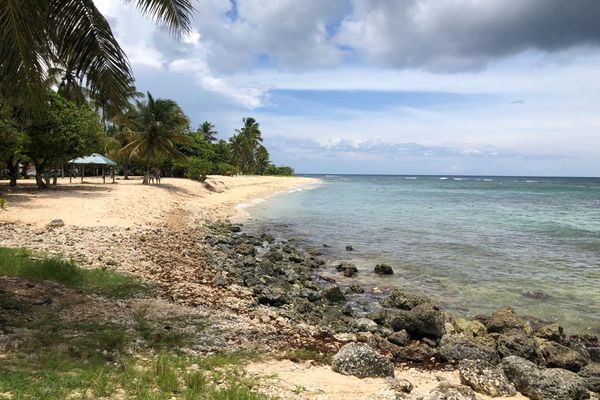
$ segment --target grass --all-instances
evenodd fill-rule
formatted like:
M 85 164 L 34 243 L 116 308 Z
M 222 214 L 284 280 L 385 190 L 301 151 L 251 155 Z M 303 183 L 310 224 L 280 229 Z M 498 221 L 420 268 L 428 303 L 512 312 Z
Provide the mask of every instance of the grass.
M 283 359 L 287 359 L 294 362 L 300 362 L 312 360 L 318 363 L 327 365 L 331 363 L 331 355 L 322 353 L 311 349 L 300 348 L 298 349 L 293 349 L 287 350 L 281 358 Z
M 0 197 L 0 209 L 4 210 L 5 209 L 6 201 L 3 197 Z
M 95 269 L 84 269 L 77 266 L 74 262 L 57 257 L 43 258 L 35 258 L 31 252 L 25 249 L 13 249 L 0 247 L 0 275 L 26 278 L 33 281 L 40 281 L 49 280 L 74 288 L 114 298 L 125 298 L 149 291 L 150 287 L 137 278 L 103 268 Z

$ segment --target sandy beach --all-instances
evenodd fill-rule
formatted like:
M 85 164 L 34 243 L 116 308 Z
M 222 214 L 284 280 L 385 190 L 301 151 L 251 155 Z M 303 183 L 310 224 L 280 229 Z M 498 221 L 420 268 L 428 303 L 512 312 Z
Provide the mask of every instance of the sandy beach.
M 62 219 L 66 225 L 73 225 L 83 227 L 137 227 L 169 224 L 173 227 L 227 218 L 241 220 L 247 215 L 243 207 L 236 207 L 257 199 L 262 199 L 297 188 L 318 184 L 318 179 L 298 177 L 244 176 L 209 176 L 205 183 L 186 179 L 170 178 L 163 178 L 161 184 L 151 185 L 141 185 L 141 177 L 128 180 L 117 179 L 114 185 L 110 183 L 103 184 L 100 177 L 86 177 L 83 184 L 76 178 L 70 184 L 68 178 L 58 179 L 58 185 L 44 191 L 37 190 L 33 179 L 19 181 L 19 186 L 14 189 L 8 188 L 8 181 L 0 181 L 0 190 L 7 201 L 6 210 L 0 214 L 0 220 L 38 226 L 43 226 L 53 219 Z

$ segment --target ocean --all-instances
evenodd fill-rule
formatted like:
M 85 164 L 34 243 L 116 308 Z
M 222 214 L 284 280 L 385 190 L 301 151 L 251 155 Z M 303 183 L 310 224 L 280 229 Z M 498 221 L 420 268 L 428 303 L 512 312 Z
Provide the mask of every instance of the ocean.
M 445 309 L 468 316 L 490 313 L 502 305 L 510 305 L 523 315 L 565 325 L 569 332 L 600 332 L 600 178 L 565 178 L 466 176 L 371 176 L 323 175 L 321 184 L 273 197 L 246 209 L 251 216 L 246 225 L 269 230 L 280 238 L 294 237 L 308 245 L 319 246 L 331 261 L 347 260 L 357 264 L 359 275 L 352 280 L 382 287 L 396 287 L 436 298 Z M 379 277 L 372 272 L 377 263 L 388 263 L 395 271 L 393 276 Z M 345 251 L 347 245 L 353 246 L 354 251 Z

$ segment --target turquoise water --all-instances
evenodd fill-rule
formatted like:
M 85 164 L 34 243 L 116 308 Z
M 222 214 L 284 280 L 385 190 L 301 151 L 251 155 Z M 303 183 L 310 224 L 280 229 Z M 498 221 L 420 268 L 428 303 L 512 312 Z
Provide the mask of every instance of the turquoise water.
M 565 324 L 572 331 L 600 331 L 600 178 L 552 178 L 397 176 L 321 176 L 323 183 L 312 189 L 276 196 L 250 209 L 253 220 L 250 224 L 266 224 L 281 237 L 295 236 L 315 245 L 328 244 L 329 258 L 350 260 L 356 263 L 360 271 L 356 279 L 377 285 L 396 286 L 435 297 L 447 308 L 466 315 L 489 313 L 505 303 L 515 307 L 520 313 Z M 384 261 L 393 266 L 395 273 L 392 277 L 377 277 L 372 272 L 373 265 Z M 355 248 L 353 252 L 344 251 L 349 243 Z

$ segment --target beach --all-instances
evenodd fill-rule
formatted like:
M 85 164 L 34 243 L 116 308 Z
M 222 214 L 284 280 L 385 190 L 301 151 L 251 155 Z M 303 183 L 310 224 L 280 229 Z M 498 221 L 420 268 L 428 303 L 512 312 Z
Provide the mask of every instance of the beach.
M 551 358 L 554 366 L 578 371 L 599 354 L 589 351 L 597 345 L 577 339 L 576 343 L 589 354 L 585 357 L 570 348 L 556 327 L 545 331 L 534 329 L 511 310 L 501 309 L 487 320 L 467 320 L 442 312 L 432 299 L 396 291 L 376 291 L 340 277 L 345 267 L 334 267 L 315 247 L 304 247 L 292 239 L 280 241 L 272 236 L 267 228 L 261 232 L 245 232 L 243 224 L 248 207 L 270 197 L 320 185 L 320 180 L 311 178 L 243 176 L 235 177 L 210 176 L 204 184 L 190 180 L 164 178 L 160 185 L 142 185 L 139 179 L 112 184 L 64 182 L 54 189 L 39 191 L 26 184 L 12 192 L 3 181 L 0 188 L 7 201 L 6 210 L 0 212 L 0 247 L 28 247 L 39 254 L 56 255 L 72 259 L 85 268 L 104 268 L 132 275 L 160 285 L 161 293 L 157 298 L 132 300 L 124 303 L 96 302 L 73 315 L 127 324 L 131 310 L 141 309 L 158 319 L 176 315 L 205 318 L 210 326 L 186 352 L 197 354 L 257 350 L 265 355 L 245 366 L 245 373 L 261 382 L 257 391 L 283 399 L 435 399 L 427 396 L 441 383 L 466 391 L 464 371 L 457 363 L 466 354 L 487 358 L 497 364 L 501 356 L 519 355 L 545 365 Z M 395 380 L 373 377 L 364 380 L 332 371 L 331 362 L 284 356 L 292 349 L 307 349 L 328 359 L 350 342 L 370 346 L 394 361 Z M 15 293 L 31 292 L 26 282 L 7 280 L 7 285 Z M 170 329 L 190 330 L 191 321 L 169 321 Z M 405 380 L 414 386 L 410 395 L 398 390 L 398 382 Z M 477 395 L 468 393 L 458 399 L 491 399 L 480 391 Z M 508 399 L 527 399 L 513 389 L 502 396 Z M 580 385 L 579 376 L 566 370 L 567 378 Z M 368 300 L 385 306 L 373 309 L 364 302 Z M 555 379 L 536 372 L 536 380 Z M 59 296 L 80 296 L 63 289 Z M 338 268 L 339 282 L 328 271 Z M 42 283 L 40 290 L 51 290 Z

